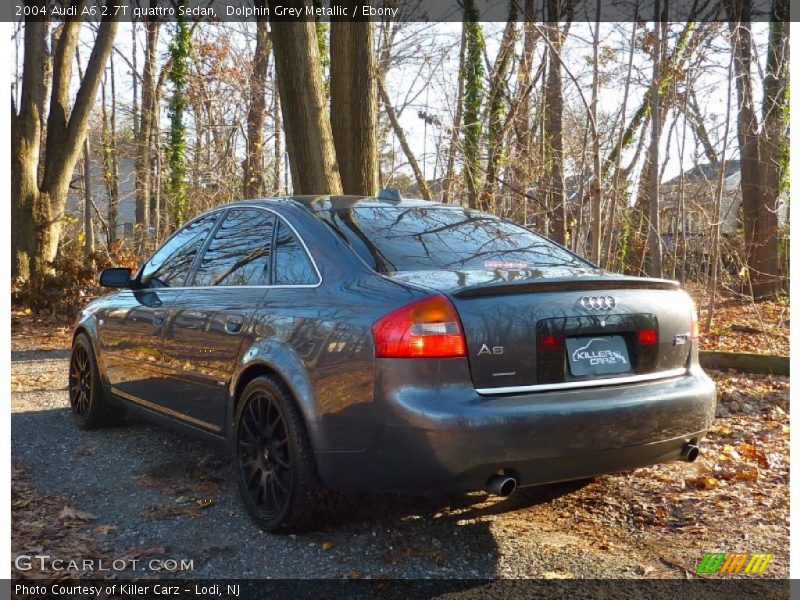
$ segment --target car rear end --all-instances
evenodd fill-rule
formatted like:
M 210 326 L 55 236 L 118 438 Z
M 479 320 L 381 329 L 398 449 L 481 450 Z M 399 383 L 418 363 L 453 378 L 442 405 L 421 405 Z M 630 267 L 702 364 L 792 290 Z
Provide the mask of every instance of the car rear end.
M 347 487 L 369 486 L 392 489 L 488 489 L 503 495 L 520 486 L 582 478 L 682 458 L 691 461 L 697 454 L 696 446 L 712 425 L 716 388 L 698 364 L 697 318 L 691 298 L 673 282 L 616 276 L 576 262 L 557 247 L 546 255 L 516 251 L 514 240 L 499 248 L 492 246 L 477 266 L 471 257 L 453 270 L 433 251 L 430 260 L 438 269 L 418 270 L 418 263 L 384 274 L 418 291 L 418 298 L 378 318 L 372 328 L 375 347 L 375 403 L 378 408 L 380 430 L 369 449 L 347 456 L 349 469 L 336 469 L 336 485 Z M 391 256 L 391 248 L 379 240 L 383 256 L 397 263 L 404 259 Z M 368 239 L 376 233 L 365 225 Z

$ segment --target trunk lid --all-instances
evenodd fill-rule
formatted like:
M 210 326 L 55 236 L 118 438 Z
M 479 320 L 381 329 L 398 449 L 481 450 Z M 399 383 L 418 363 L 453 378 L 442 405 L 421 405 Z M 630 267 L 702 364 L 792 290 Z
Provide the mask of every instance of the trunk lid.
M 472 380 L 476 389 L 486 393 L 499 393 L 509 388 L 568 383 L 572 385 L 591 384 L 601 379 L 653 374 L 680 369 L 687 365 L 691 346 L 691 304 L 686 293 L 673 281 L 622 276 L 590 268 L 557 267 L 531 270 L 418 271 L 392 273 L 391 278 L 444 292 L 456 307 L 464 328 Z

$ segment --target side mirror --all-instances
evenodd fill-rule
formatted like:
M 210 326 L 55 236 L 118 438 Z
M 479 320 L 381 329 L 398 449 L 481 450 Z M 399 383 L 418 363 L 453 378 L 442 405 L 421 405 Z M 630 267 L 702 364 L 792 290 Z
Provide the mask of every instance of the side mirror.
M 105 268 L 100 274 L 99 282 L 101 286 L 109 288 L 124 288 L 129 287 L 130 281 L 131 269 L 119 267 Z

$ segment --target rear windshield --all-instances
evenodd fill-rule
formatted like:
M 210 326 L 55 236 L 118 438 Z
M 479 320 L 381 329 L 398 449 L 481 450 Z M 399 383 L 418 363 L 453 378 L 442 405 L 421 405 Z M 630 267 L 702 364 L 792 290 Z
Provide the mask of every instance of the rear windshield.
M 532 268 L 558 266 L 572 266 L 585 267 L 588 263 L 546 239 L 512 223 L 479 212 L 459 208 L 395 207 L 359 207 L 320 213 L 321 217 L 345 237 L 355 252 L 377 271 L 384 272 L 450 269 L 458 270 L 489 269 L 502 269 L 517 270 Z

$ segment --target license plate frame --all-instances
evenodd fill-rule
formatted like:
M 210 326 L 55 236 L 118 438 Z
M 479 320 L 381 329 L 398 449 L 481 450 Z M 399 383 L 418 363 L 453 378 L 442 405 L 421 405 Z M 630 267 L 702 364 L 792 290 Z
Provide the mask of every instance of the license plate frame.
M 596 377 L 615 376 L 633 372 L 633 368 L 625 339 L 622 335 L 597 335 L 593 336 L 566 337 L 567 360 L 570 372 L 573 377 Z

